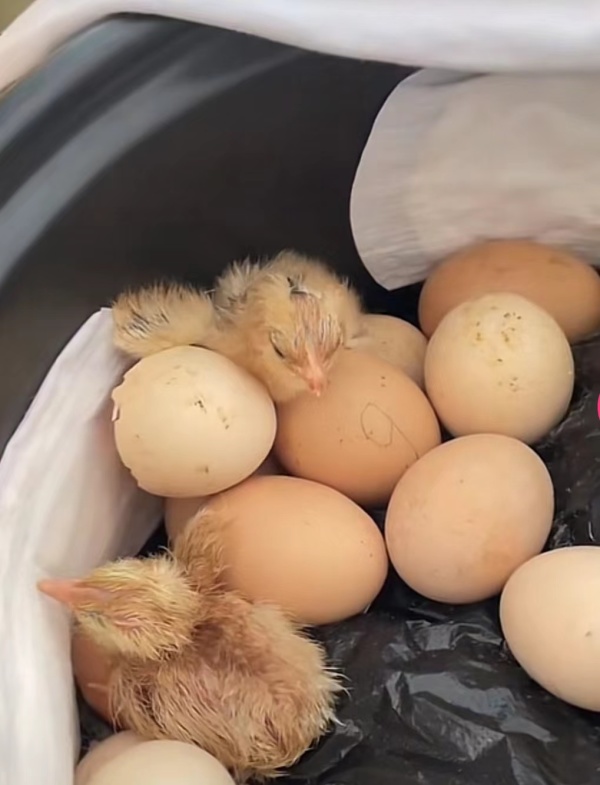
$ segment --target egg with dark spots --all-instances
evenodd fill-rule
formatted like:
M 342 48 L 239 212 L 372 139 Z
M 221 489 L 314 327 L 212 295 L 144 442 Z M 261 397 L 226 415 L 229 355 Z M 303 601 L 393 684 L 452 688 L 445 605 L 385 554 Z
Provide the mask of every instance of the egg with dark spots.
M 531 444 L 539 440 L 563 418 L 570 403 L 574 386 L 574 364 L 572 351 L 565 335 L 556 321 L 543 309 L 521 296 L 508 293 L 497 293 L 464 302 L 448 313 L 441 321 L 429 342 L 425 358 L 425 384 L 426 392 L 439 418 L 450 433 L 455 436 L 479 433 L 496 433 L 514 437 Z
M 262 463 L 270 451 L 275 437 L 276 417 L 274 405 L 262 384 L 228 359 L 214 352 L 198 347 L 179 347 L 160 352 L 143 359 L 130 369 L 112 395 L 115 407 L 114 430 L 117 449 L 122 460 L 141 488 L 155 495 L 180 498 L 210 495 L 235 485 L 250 476 Z

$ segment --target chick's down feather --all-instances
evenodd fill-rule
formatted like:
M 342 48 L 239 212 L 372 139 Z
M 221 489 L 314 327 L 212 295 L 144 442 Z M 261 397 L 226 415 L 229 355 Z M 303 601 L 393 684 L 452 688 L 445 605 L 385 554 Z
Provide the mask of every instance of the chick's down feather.
M 127 354 L 138 359 L 177 346 L 197 345 L 209 348 L 216 328 L 214 306 L 209 295 L 192 287 L 174 283 L 155 285 L 135 291 L 124 292 L 117 298 L 112 307 L 114 345 Z

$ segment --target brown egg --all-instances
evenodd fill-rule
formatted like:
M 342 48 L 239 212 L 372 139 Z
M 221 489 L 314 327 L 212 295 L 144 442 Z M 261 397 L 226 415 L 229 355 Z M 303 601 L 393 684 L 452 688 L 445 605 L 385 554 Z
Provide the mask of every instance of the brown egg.
M 303 623 L 322 624 L 338 621 L 363 612 L 378 594 L 387 575 L 388 561 L 383 537 L 373 520 L 354 503 L 333 489 L 305 480 L 282 476 L 253 477 L 211 501 L 229 522 L 225 548 L 228 584 L 253 601 L 268 601 L 281 606 Z
M 422 290 L 419 303 L 419 319 L 421 328 L 427 337 L 431 336 L 444 316 L 461 302 L 494 292 L 510 292 L 527 298 L 552 315 L 572 344 L 600 330 L 600 278 L 593 267 L 564 251 L 528 241 L 493 241 L 472 246 L 450 257 L 431 273 Z
M 407 321 L 387 315 L 368 314 L 363 317 L 366 334 L 357 347 L 367 352 L 372 353 L 407 374 L 419 387 L 423 388 L 423 370 L 425 354 L 427 346 L 427 339 L 419 330 Z
M 598 665 L 600 658 L 600 618 L 597 599 L 600 594 L 600 548 L 596 546 L 576 546 L 556 550 L 539 555 L 519 568 L 507 583 L 501 596 L 500 613 L 502 629 L 511 652 L 528 675 L 556 697 L 580 708 L 600 712 L 600 681 L 598 677 Z
M 72 639 L 72 661 L 74 678 L 86 702 L 106 721 L 111 724 L 115 724 L 109 708 L 109 701 L 107 688 L 111 671 L 109 660 L 97 647 L 91 640 L 75 630 Z
M 206 496 L 207 497 L 184 498 L 179 499 L 175 498 L 165 500 L 165 527 L 170 542 L 173 543 L 181 533 L 188 522 L 207 502 L 212 497 Z
M 306 393 L 279 408 L 278 417 L 279 426 L 275 444 L 275 453 L 282 464 L 291 474 L 329 485 L 366 507 L 385 506 L 398 480 L 410 465 L 440 442 L 439 425 L 431 406 L 422 391 L 408 376 L 379 358 L 363 352 L 349 350 L 344 352 L 332 370 L 328 390 L 319 398 Z
M 97 744 L 85 755 L 76 768 L 74 785 L 87 785 L 93 776 L 111 761 L 127 750 L 143 742 L 141 738 L 131 731 L 124 731 L 113 735 Z
M 201 508 L 211 497 L 206 495 L 205 497 L 185 498 L 173 498 L 165 500 L 165 527 L 170 541 L 174 542 L 181 532 L 187 523 Z M 282 470 L 275 458 L 269 455 L 267 458 L 256 471 L 253 476 L 260 475 L 268 475 L 281 474 Z
M 127 372 L 122 383 L 113 390 L 115 441 L 121 460 L 131 472 L 140 487 L 150 493 L 166 497 L 195 497 L 216 493 L 234 485 L 251 475 L 266 458 L 272 448 L 276 427 L 275 408 L 265 388 L 256 379 L 222 355 L 202 348 L 188 346 L 169 349 L 142 359 Z
M 454 436 L 476 433 L 499 433 L 533 443 L 541 438 L 562 419 L 568 408 L 574 387 L 574 362 L 570 346 L 558 324 L 548 313 L 523 297 L 508 293 L 496 293 L 462 303 L 446 315 L 429 341 L 425 361 L 425 383 L 428 396 L 440 420 Z
M 429 452 L 409 469 L 398 483 L 387 510 L 385 525 L 386 542 L 393 566 L 402 579 L 415 590 L 430 599 L 450 603 L 468 603 L 486 599 L 498 593 L 515 569 L 542 550 L 550 531 L 554 508 L 553 486 L 547 469 L 535 452 L 518 440 L 503 436 L 483 434 L 460 438 L 446 443 Z

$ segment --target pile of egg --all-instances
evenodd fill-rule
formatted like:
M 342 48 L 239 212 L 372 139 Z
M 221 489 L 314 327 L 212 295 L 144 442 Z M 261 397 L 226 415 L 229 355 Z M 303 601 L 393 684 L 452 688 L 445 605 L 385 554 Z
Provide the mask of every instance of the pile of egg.
M 600 688 L 593 686 L 595 640 L 600 633 L 593 605 L 580 602 L 600 580 L 600 549 L 574 548 L 542 554 L 554 516 L 554 491 L 549 472 L 532 447 L 563 419 L 575 388 L 572 344 L 600 330 L 600 278 L 592 267 L 566 253 L 530 242 L 488 242 L 457 254 L 435 268 L 422 289 L 419 305 L 420 330 L 397 318 L 369 315 L 364 346 L 345 350 L 332 369 L 328 389 L 318 398 L 307 393 L 276 408 L 260 383 L 224 357 L 198 347 L 172 348 L 139 361 L 114 391 L 116 444 L 120 457 L 142 489 L 166 499 L 165 520 L 171 541 L 207 503 L 224 511 L 228 584 L 252 600 L 277 603 L 303 624 L 320 625 L 340 621 L 367 610 L 382 588 L 390 565 L 408 586 L 431 600 L 452 604 L 473 603 L 501 594 L 500 617 L 509 648 L 522 667 L 550 692 L 575 705 L 600 710 Z M 386 509 L 383 535 L 367 510 Z

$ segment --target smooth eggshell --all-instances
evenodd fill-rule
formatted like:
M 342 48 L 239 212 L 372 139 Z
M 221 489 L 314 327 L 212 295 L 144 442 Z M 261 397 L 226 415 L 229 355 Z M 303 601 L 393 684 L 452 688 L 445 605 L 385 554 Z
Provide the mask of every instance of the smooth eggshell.
M 71 653 L 74 678 L 86 702 L 104 719 L 111 725 L 115 724 L 109 709 L 109 700 L 107 687 L 110 679 L 111 669 L 109 660 L 106 656 L 91 640 L 75 630 L 73 635 Z
M 198 347 L 179 347 L 160 352 L 143 359 L 127 372 L 121 385 L 112 394 L 115 407 L 114 433 L 119 454 L 141 488 L 153 494 L 168 497 L 191 497 L 213 494 L 236 484 L 252 474 L 269 453 L 275 436 L 276 418 L 274 406 L 264 387 L 248 373 L 221 355 Z
M 225 546 L 228 584 L 251 600 L 272 602 L 285 609 L 299 621 L 310 624 L 323 624 L 348 618 L 365 610 L 379 592 L 387 575 L 388 561 L 383 537 L 373 520 L 354 503 L 333 489 L 310 481 L 282 476 L 253 477 L 211 501 L 228 522 Z
M 502 629 L 512 654 L 529 676 L 555 696 L 578 707 L 596 712 L 600 711 L 600 681 L 598 677 L 598 664 L 600 660 L 600 615 L 598 611 L 598 598 L 600 594 L 600 548 L 593 546 L 576 546 L 556 550 L 539 555 L 519 568 L 507 583 L 501 597 L 500 614 Z
M 182 498 L 181 499 L 173 498 L 165 500 L 165 527 L 170 542 L 174 542 L 181 533 L 189 520 L 199 512 L 202 507 L 213 497 L 204 497 Z
M 423 388 L 423 370 L 425 354 L 427 346 L 427 339 L 418 329 L 408 322 L 388 315 L 368 314 L 362 318 L 366 334 L 362 340 L 362 347 L 364 351 L 375 354 L 385 361 L 407 374 L 419 387 Z
M 128 750 L 109 763 L 90 780 L 89 785 L 235 785 L 234 781 L 224 767 L 215 758 L 196 746 L 176 741 L 161 740 L 145 742 Z
M 141 738 L 131 731 L 124 731 L 113 735 L 95 745 L 82 759 L 76 768 L 74 785 L 88 785 L 91 778 L 112 760 L 129 749 L 143 742 Z
M 432 450 L 409 469 L 397 485 L 386 513 L 385 536 L 392 564 L 402 579 L 415 590 L 430 599 L 450 603 L 467 603 L 482 600 L 499 593 L 510 575 L 525 561 L 542 551 L 550 531 L 554 509 L 553 486 L 547 469 L 535 452 L 518 440 L 503 436 L 486 434 L 463 437 L 446 443 Z
M 360 351 L 346 350 L 331 371 L 329 387 L 320 398 L 306 393 L 279 408 L 279 425 L 275 447 L 276 454 L 282 464 L 291 474 L 329 485 L 366 507 L 385 506 L 397 481 L 411 464 L 440 442 L 440 431 L 436 417 L 425 395 L 408 376 L 379 358 Z
M 428 396 L 443 424 L 455 436 L 477 433 L 499 433 L 533 443 L 546 434 L 566 413 L 571 399 L 574 383 L 574 365 L 572 353 L 566 337 L 554 319 L 546 312 L 521 296 L 506 293 L 488 295 L 462 304 L 446 315 L 429 341 L 425 362 L 425 383 Z
M 553 316 L 571 342 L 576 342 L 596 332 L 600 327 L 600 278 L 593 267 L 564 251 L 529 241 L 491 241 L 470 247 L 457 253 L 438 266 L 427 279 L 420 295 L 419 308 L 419 319 L 422 330 L 427 336 L 431 336 L 444 316 L 461 302 L 494 292 L 509 292 L 523 296 L 535 303 Z
M 205 504 L 212 497 L 207 496 L 205 497 L 183 498 L 173 498 L 165 500 L 165 526 L 169 540 L 173 543 L 181 532 L 187 523 Z M 255 472 L 253 476 L 258 475 L 265 475 L 280 474 L 282 470 L 275 459 L 269 455 L 267 458 Z

